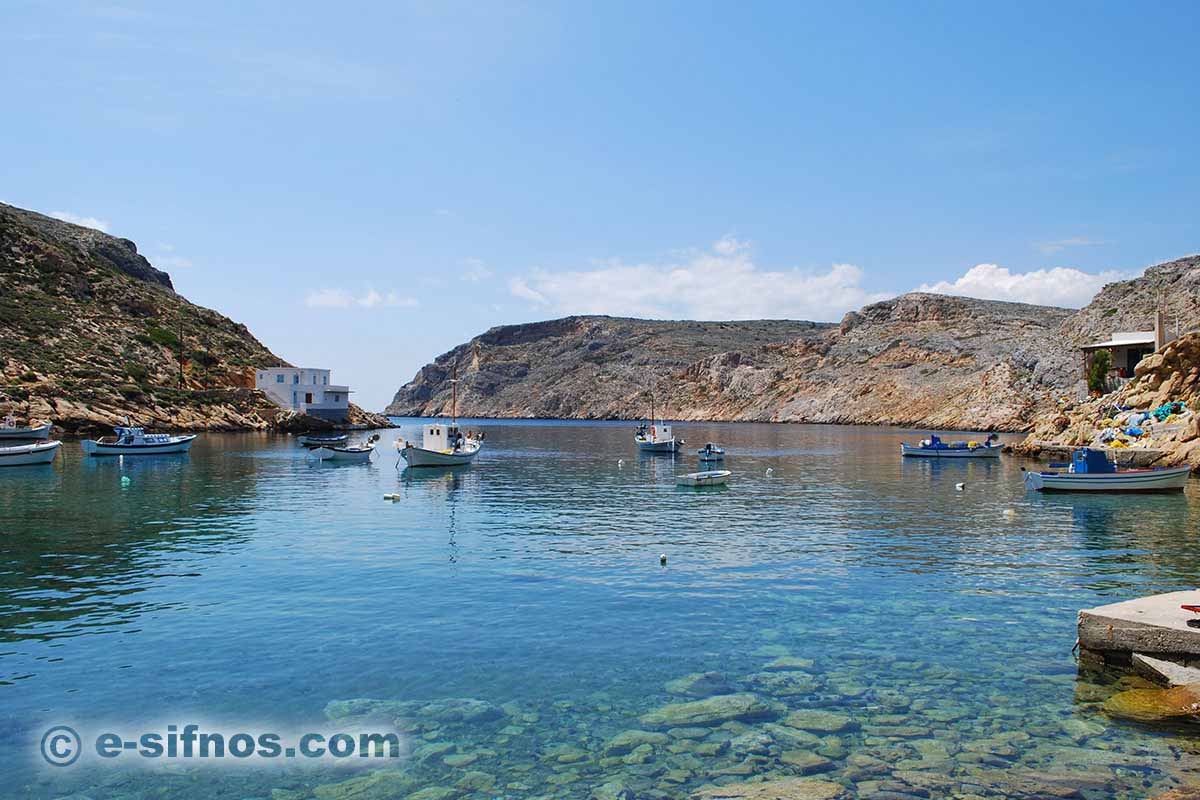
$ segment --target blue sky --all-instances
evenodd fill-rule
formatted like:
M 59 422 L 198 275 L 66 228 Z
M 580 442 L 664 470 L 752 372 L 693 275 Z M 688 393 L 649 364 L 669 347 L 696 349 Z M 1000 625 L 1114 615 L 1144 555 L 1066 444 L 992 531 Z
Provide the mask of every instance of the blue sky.
M 187 297 L 245 322 L 272 350 L 293 362 L 330 367 L 366 407 L 380 408 L 422 363 L 492 325 L 587 312 L 676 317 L 794 317 L 832 320 L 861 303 L 921 287 L 983 296 L 1080 305 L 1105 281 L 1200 249 L 1200 91 L 1194 54 L 1198 4 L 727 3 L 165 3 L 8 0 L 0 11 L 0 67 L 6 75 L 0 201 L 83 220 L 134 240 Z

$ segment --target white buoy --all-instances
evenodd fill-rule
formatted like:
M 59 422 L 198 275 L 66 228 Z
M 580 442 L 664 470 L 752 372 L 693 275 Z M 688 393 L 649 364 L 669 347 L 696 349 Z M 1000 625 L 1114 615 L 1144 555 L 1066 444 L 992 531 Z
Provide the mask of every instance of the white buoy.
M 623 468 L 624 462 L 625 464 L 624 459 L 619 459 L 617 463 L 618 469 Z
M 955 487 L 957 491 L 963 491 L 965 488 L 965 483 L 961 482 L 955 484 Z
M 383 499 L 389 501 L 395 502 L 401 499 L 401 495 L 393 493 L 383 494 Z
M 765 473 L 767 477 L 768 477 L 772 476 L 774 472 L 773 468 L 767 468 Z
M 120 480 L 120 484 L 124 487 L 130 485 L 131 479 L 127 476 L 122 476 Z
M 1008 508 L 1003 510 L 1003 515 L 1007 520 L 1011 521 L 1015 516 L 1015 510 L 1011 508 Z
M 667 563 L 667 558 L 666 554 L 661 554 L 659 560 L 660 561 L 660 565 L 665 566 Z

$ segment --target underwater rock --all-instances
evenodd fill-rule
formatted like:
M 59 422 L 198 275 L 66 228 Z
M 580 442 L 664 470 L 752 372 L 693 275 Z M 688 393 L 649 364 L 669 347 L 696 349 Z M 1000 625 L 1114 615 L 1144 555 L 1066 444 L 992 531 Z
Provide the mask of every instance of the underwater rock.
M 852 728 L 855 723 L 847 716 L 831 712 L 819 710 L 801 710 L 793 712 L 781 721 L 783 725 L 803 730 L 836 733 Z
M 501 718 L 505 714 L 500 708 L 486 701 L 470 698 L 449 698 L 432 701 L 400 701 L 359 698 L 348 700 L 337 700 L 327 703 L 324 713 L 327 719 L 336 720 L 351 718 L 374 719 L 392 719 L 412 717 L 432 719 L 445 723 L 478 722 Z
M 686 728 L 673 728 L 668 730 L 667 734 L 672 737 L 678 739 L 702 739 L 709 735 L 709 729 L 700 727 L 690 727 Z
M 479 771 L 468 771 L 455 784 L 456 788 L 466 791 L 476 791 L 487 792 L 495 785 L 496 779 L 493 775 Z
M 835 800 L 846 795 L 846 788 L 839 784 L 821 780 L 802 778 L 789 778 L 785 779 L 753 783 L 747 782 L 705 787 L 701 788 L 691 796 L 692 800 L 710 800 L 734 798 L 741 800 Z
M 774 703 L 766 701 L 751 693 L 735 693 L 737 694 L 718 695 L 695 701 L 665 705 L 640 717 L 641 724 L 656 728 L 685 727 L 699 725 L 717 725 L 728 721 L 756 719 L 777 715 L 782 708 Z
M 791 767 L 800 774 L 805 775 L 832 769 L 834 765 L 831 760 L 815 753 L 802 750 L 789 750 L 781 753 L 780 760 Z
M 727 693 L 733 689 L 725 677 L 721 673 L 711 672 L 692 673 L 667 682 L 664 687 L 668 693 L 696 697 L 705 697 Z
M 775 743 L 773 738 L 768 732 L 761 730 L 751 730 L 729 739 L 729 748 L 734 755 L 741 756 L 752 754 L 767 754 Z
M 609 756 L 618 755 L 623 755 L 632 751 L 639 746 L 645 744 L 653 746 L 665 745 L 671 738 L 666 734 L 658 732 L 636 730 L 627 730 L 618 734 L 606 742 L 603 747 L 604 754 Z M 701 734 L 704 735 L 708 732 L 701 729 Z
M 818 688 L 819 684 L 810 674 L 802 671 L 777 671 L 756 673 L 746 677 L 746 682 L 752 689 L 776 696 L 791 696 L 811 693 Z
M 463 793 L 459 790 L 454 788 L 441 786 L 430 786 L 413 793 L 407 796 L 407 800 L 452 800 L 458 797 Z
M 591 757 L 587 751 L 577 746 L 569 744 L 561 744 L 548 749 L 542 757 L 543 761 L 553 761 L 562 764 L 569 764 L 587 760 Z
M 803 658 L 791 656 L 781 656 L 766 664 L 763 668 L 764 671 L 799 671 L 806 670 L 812 667 L 815 663 L 813 659 Z
M 1153 721 L 1184 718 L 1200 715 L 1200 684 L 1190 684 L 1166 689 L 1157 688 L 1151 689 L 1145 688 L 1131 689 L 1112 695 L 1103 705 L 1104 711 L 1113 716 L 1142 721 Z
M 611 780 L 595 788 L 589 796 L 590 800 L 633 800 L 635 794 L 619 779 Z
M 467 766 L 478 760 L 479 756 L 475 753 L 461 753 L 445 756 L 442 760 L 444 765 L 454 768 L 459 768 Z
M 390 720 L 402 715 L 409 704 L 401 701 L 392 701 L 362 698 L 329 701 L 324 710 L 325 717 L 331 721 L 354 717 L 386 719 Z
M 319 785 L 314 788 L 312 794 L 318 800 L 388 800 L 403 796 L 414 788 L 416 781 L 408 773 L 398 770 L 382 770 L 337 783 Z
M 470 698 L 449 698 L 418 705 L 414 713 L 418 716 L 432 718 L 442 722 L 478 722 L 498 719 L 504 716 L 503 710 L 493 704 L 482 700 Z
M 456 745 L 449 742 L 431 742 L 416 749 L 412 755 L 413 760 L 417 762 L 421 762 L 441 756 L 456 749 Z
M 1060 726 L 1065 733 L 1076 742 L 1081 742 L 1089 738 L 1104 734 L 1106 730 L 1104 727 L 1096 723 L 1079 719 L 1072 718 L 1060 721 Z

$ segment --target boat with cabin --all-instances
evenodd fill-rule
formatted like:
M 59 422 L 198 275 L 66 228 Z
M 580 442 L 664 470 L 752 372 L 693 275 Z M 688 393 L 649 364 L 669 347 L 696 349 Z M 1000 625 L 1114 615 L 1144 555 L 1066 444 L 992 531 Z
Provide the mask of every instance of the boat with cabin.
M 712 462 L 723 461 L 725 456 L 725 450 L 714 443 L 708 441 L 705 446 L 697 451 L 698 458 L 702 462 Z
M 397 441 L 396 446 L 409 467 L 441 467 L 462 466 L 472 463 L 482 449 L 484 437 L 483 432 L 463 431 L 458 424 L 456 416 L 458 378 L 454 377 L 451 381 L 452 389 L 452 412 L 450 424 L 437 420 L 424 426 L 420 446 L 406 440 L 402 443 Z
M 677 486 L 700 487 L 724 485 L 732 474 L 731 470 L 713 470 L 698 472 L 677 476 L 676 481 Z
M 946 444 L 937 434 L 932 434 L 917 445 L 901 444 L 902 456 L 909 457 L 944 458 L 998 458 L 1003 447 L 998 441 L 996 434 L 992 433 L 981 443 L 977 441 L 957 441 Z
M 1039 491 L 1144 492 L 1182 491 L 1190 474 L 1190 466 L 1162 468 L 1121 469 L 1101 450 L 1090 448 L 1078 448 L 1072 454 L 1072 460 L 1068 463 L 1050 464 L 1049 471 L 1025 471 L 1025 481 L 1027 488 Z
M 380 438 L 379 434 L 374 434 L 359 444 L 342 446 L 337 444 L 332 444 L 314 447 L 309 450 L 309 455 L 321 461 L 352 462 L 369 462 L 375 450 L 375 444 Z
M 192 434 L 180 435 L 160 433 L 146 433 L 141 426 L 119 426 L 114 428 L 114 435 L 94 440 L 86 440 L 81 443 L 84 454 L 91 456 L 120 455 L 152 455 L 183 453 L 188 452 L 197 435 Z
M 654 398 L 651 393 L 651 414 L 648 422 L 641 423 L 635 432 L 634 440 L 640 452 L 652 454 L 676 454 L 685 442 L 683 439 L 675 439 L 672 433 L 672 428 L 656 418 Z
M 0 467 L 9 466 L 20 466 L 51 463 L 62 443 L 57 441 L 39 442 L 29 444 L 0 446 Z
M 44 440 L 48 438 L 51 430 L 52 424 L 48 422 L 39 424 L 31 419 L 28 425 L 23 426 L 18 424 L 16 418 L 9 413 L 0 424 L 0 440 L 9 441 L 31 441 Z

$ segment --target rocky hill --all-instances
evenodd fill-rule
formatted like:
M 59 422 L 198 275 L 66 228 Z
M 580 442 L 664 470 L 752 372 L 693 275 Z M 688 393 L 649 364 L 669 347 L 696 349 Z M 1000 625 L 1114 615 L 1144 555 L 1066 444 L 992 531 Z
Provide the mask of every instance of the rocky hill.
M 170 277 L 141 256 L 133 242 L 0 203 L 0 393 L 0 413 L 51 421 L 70 431 L 105 429 L 125 416 L 150 427 L 184 429 L 262 429 L 286 422 L 266 397 L 252 388 L 255 366 L 285 364 L 256 339 L 247 328 L 210 309 L 194 305 L 174 291 Z
M 1038 370 L 1056 352 L 1059 328 L 1072 312 L 1063 309 L 916 293 L 871 305 L 847 315 L 840 325 L 799 322 L 660 322 L 602 317 L 577 317 L 494 329 L 439 357 L 398 392 L 387 412 L 400 415 L 446 414 L 450 398 L 447 378 L 456 370 L 460 378 L 459 414 L 496 417 L 637 418 L 649 413 L 648 391 L 654 391 L 662 414 L 677 419 L 916 424 L 930 427 L 1011 430 L 1027 429 L 1033 410 L 1057 389 Z

